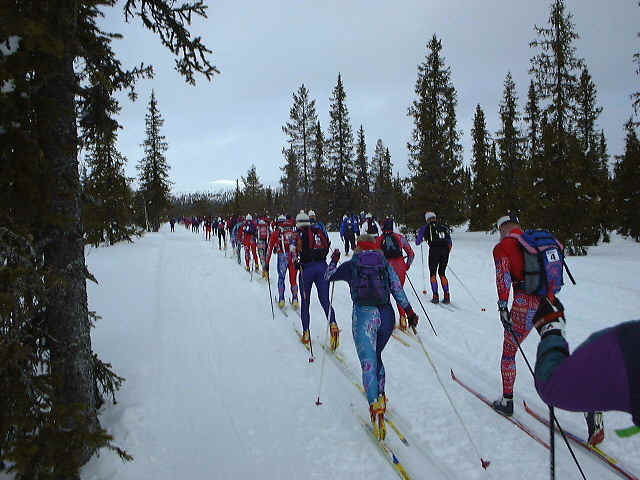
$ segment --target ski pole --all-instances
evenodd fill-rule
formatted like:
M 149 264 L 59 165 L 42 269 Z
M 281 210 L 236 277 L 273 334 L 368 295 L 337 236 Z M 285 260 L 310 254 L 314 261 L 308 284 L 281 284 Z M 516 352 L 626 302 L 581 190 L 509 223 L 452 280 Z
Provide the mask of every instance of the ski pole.
M 268 284 L 269 296 L 271 305 L 272 315 L 273 320 L 275 320 L 275 317 L 273 303 L 273 299 L 272 295 L 270 279 L 269 270 L 267 270 L 267 276 Z
M 479 308 L 480 306 L 481 311 L 486 311 L 486 308 L 482 306 L 476 298 L 466 286 L 464 283 L 458 276 L 453 269 L 449 265 L 449 269 L 453 274 L 458 281 L 463 287 L 465 290 L 478 306 Z
M 550 479 L 555 480 L 555 436 L 553 426 L 553 419 L 555 418 L 553 406 L 549 406 L 549 411 L 550 419 L 549 417 L 550 429 Z
M 414 333 L 429 363 L 435 374 L 437 379 L 449 402 L 460 423 L 465 431 L 469 441 L 478 457 L 480 457 L 482 468 L 486 470 L 490 466 L 490 461 L 483 459 L 475 443 L 472 438 L 470 433 L 454 403 L 443 383 L 435 365 L 415 327 L 413 328 Z
M 573 276 L 572 275 L 570 270 L 563 256 L 562 262 L 565 269 L 573 285 L 576 285 L 576 282 Z
M 332 288 L 329 302 L 329 306 L 327 315 L 327 319 L 328 323 L 325 335 L 324 348 L 323 359 L 322 357 L 320 378 L 316 403 L 315 402 L 316 406 L 320 406 L 322 403 L 320 400 L 321 389 L 323 381 L 324 370 L 327 353 L 327 342 L 329 334 L 330 328 L 331 323 L 330 323 L 332 304 L 333 297 L 335 285 L 335 281 L 332 285 Z
M 583 479 L 586 480 L 586 477 L 578 460 L 574 452 L 569 443 L 565 433 L 553 411 L 549 405 L 550 409 L 550 415 L 553 421 L 550 424 L 551 435 L 553 436 L 553 424 L 555 423 L 566 445 L 569 450 L 574 461 Z M 509 325 L 508 329 L 517 345 L 520 352 L 521 353 L 530 372 L 535 382 L 535 375 L 530 363 L 522 348 L 520 343 L 511 325 Z
M 426 282 L 424 266 L 424 258 L 423 249 L 423 245 L 422 243 L 420 244 L 421 250 L 421 257 L 422 269 L 421 267 L 422 272 L 423 284 L 425 287 L 425 289 L 423 289 L 422 293 L 425 294 L 427 293 L 426 286 Z
M 428 315 L 414 286 L 407 272 L 406 274 L 406 278 L 408 279 L 411 286 L 415 294 L 428 321 L 435 335 L 437 336 L 437 334 L 429 316 Z

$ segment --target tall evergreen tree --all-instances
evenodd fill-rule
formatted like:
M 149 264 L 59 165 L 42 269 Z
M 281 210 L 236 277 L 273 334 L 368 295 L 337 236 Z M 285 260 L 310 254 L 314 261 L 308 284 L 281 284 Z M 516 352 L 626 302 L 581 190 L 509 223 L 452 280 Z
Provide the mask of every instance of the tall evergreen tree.
M 416 99 L 408 110 L 408 115 L 413 118 L 414 124 L 411 140 L 407 145 L 409 152 L 409 169 L 411 173 L 411 186 L 412 208 L 409 221 L 414 226 L 419 224 L 426 209 L 438 211 L 439 215 L 447 219 L 457 219 L 462 191 L 460 182 L 459 145 L 455 119 L 455 90 L 452 84 L 450 68 L 446 66 L 442 54 L 442 42 L 434 35 L 427 45 L 427 55 L 425 61 L 418 66 L 418 74 L 415 86 Z
M 319 218 L 328 219 L 329 206 L 331 195 L 329 180 L 329 169 L 326 163 L 325 146 L 325 141 L 321 126 L 317 121 L 314 131 L 312 159 L 313 159 L 312 187 L 315 211 Z
M 299 170 L 302 176 L 300 183 L 304 194 L 304 204 L 307 209 L 309 206 L 311 163 L 311 154 L 313 147 L 314 129 L 318 120 L 315 105 L 315 100 L 310 100 L 308 89 L 302 83 L 297 92 L 293 92 L 293 104 L 290 110 L 290 119 L 282 128 L 283 132 L 287 135 L 289 144 L 300 163 Z
M 242 192 L 244 201 L 244 205 L 243 205 L 248 212 L 261 212 L 265 207 L 265 190 L 257 174 L 256 166 L 252 164 L 248 170 L 247 175 L 241 178 L 244 187 Z
M 338 222 L 342 215 L 350 209 L 353 201 L 353 194 L 355 169 L 353 158 L 353 135 L 346 103 L 346 95 L 340 74 L 339 73 L 337 83 L 332 92 L 330 110 L 330 121 L 328 133 L 328 147 L 327 152 L 329 160 L 329 166 L 333 183 L 331 186 L 332 196 L 329 215 L 333 221 Z
M 497 135 L 497 142 L 500 150 L 499 205 L 502 211 L 520 212 L 523 201 L 522 190 L 524 186 L 525 166 L 522 161 L 522 140 L 519 126 L 520 116 L 518 109 L 518 100 L 515 83 L 510 72 L 508 72 L 504 82 L 503 97 L 499 107 L 501 127 Z
M 479 103 L 474 114 L 473 127 L 471 133 L 473 142 L 472 151 L 471 170 L 473 174 L 473 182 L 471 190 L 471 204 L 469 229 L 473 231 L 482 230 L 490 230 L 495 216 L 493 205 L 495 201 L 493 194 L 495 186 L 492 182 L 495 178 L 495 172 L 490 172 L 490 140 L 486 125 L 485 115 Z
M 367 209 L 370 201 L 370 181 L 368 165 L 368 159 L 366 153 L 366 144 L 363 126 L 361 125 L 358 131 L 358 137 L 356 149 L 356 158 L 355 162 L 356 176 L 354 191 L 354 208 L 359 211 L 362 209 Z
M 527 125 L 527 159 L 529 167 L 535 157 L 539 154 L 540 146 L 540 127 L 541 115 L 537 92 L 534 81 L 532 79 L 528 91 L 528 97 L 526 106 L 524 119 Z
M 294 212 L 298 212 L 302 204 L 302 203 L 299 193 L 300 179 L 298 161 L 294 151 L 291 147 L 288 149 L 283 149 L 282 153 L 285 158 L 285 164 L 281 169 L 283 173 L 280 182 L 282 190 L 282 194 L 288 210 Z
M 640 172 L 640 143 L 633 120 L 631 118 L 625 125 L 626 137 L 624 154 L 618 157 L 614 169 L 614 185 L 616 212 L 618 230 L 621 234 L 629 236 L 640 242 L 640 182 L 638 182 L 638 172 Z
M 372 183 L 371 201 L 365 210 L 375 214 L 379 219 L 383 216 L 388 208 L 391 201 L 392 189 L 392 169 L 390 153 L 381 139 L 377 139 L 376 146 L 371 160 L 370 175 Z
M 153 231 L 158 231 L 161 223 L 160 219 L 170 204 L 170 192 L 169 167 L 165 154 L 168 149 L 168 144 L 165 137 L 160 132 L 164 122 L 159 110 L 153 89 L 148 106 L 148 112 L 145 116 L 145 139 L 142 145 L 145 155 L 138 163 L 140 191 L 145 199 L 149 222 Z
M 66 479 L 77 478 L 80 466 L 98 449 L 109 444 L 109 437 L 100 426 L 97 415 L 101 393 L 112 393 L 122 382 L 92 350 L 90 332 L 93 319 L 87 307 L 86 280 L 91 277 L 85 266 L 78 161 L 79 136 L 85 136 L 87 129 L 103 127 L 83 121 L 87 105 L 106 105 L 110 95 L 126 89 L 133 98 L 136 79 L 152 76 L 151 68 L 143 65 L 126 71 L 112 49 L 111 42 L 120 36 L 104 31 L 97 25 L 106 10 L 117 2 L 73 1 L 54 0 L 46 2 L 3 2 L 0 26 L 0 39 L 12 52 L 0 62 L 0 78 L 11 83 L 11 89 L 3 89 L 0 105 L 0 256 L 7 260 L 1 273 L 0 320 L 0 385 L 10 385 L 0 396 L 0 413 L 12 422 L 0 422 L 0 449 L 5 460 L 10 462 L 17 477 Z M 206 8 L 201 2 L 186 2 L 177 9 L 162 0 L 125 1 L 123 5 L 125 20 L 140 18 L 144 26 L 159 36 L 160 40 L 177 58 L 176 68 L 192 84 L 198 71 L 209 78 L 218 71 L 208 61 L 208 51 L 199 38 L 191 39 L 187 25 L 193 16 L 205 16 Z M 96 79 L 105 86 L 101 91 L 87 87 Z

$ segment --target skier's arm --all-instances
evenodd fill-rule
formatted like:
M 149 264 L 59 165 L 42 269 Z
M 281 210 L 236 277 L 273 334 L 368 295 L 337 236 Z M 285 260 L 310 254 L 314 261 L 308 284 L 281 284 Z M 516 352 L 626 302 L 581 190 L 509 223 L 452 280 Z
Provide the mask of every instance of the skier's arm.
M 340 233 L 341 238 L 344 242 L 344 238 L 346 227 L 346 220 L 343 220 L 341 224 Z
M 407 270 L 409 269 L 415 257 L 413 250 L 410 245 L 405 236 L 400 236 L 403 250 L 407 253 L 406 264 Z
M 424 226 L 420 228 L 416 237 L 416 245 L 420 245 L 422 242 L 424 238 L 425 230 L 427 227 L 427 225 L 424 225 Z
M 387 262 L 386 266 L 389 278 L 390 285 L 390 289 L 393 296 L 396 301 L 402 308 L 408 312 L 412 310 L 411 306 L 401 284 L 400 280 L 392 266 Z
M 496 284 L 498 296 L 498 303 L 506 308 L 509 297 L 510 290 L 512 282 L 509 259 L 500 244 L 497 244 L 493 251 L 494 260 L 496 272 Z
M 266 264 L 269 265 L 274 246 L 276 245 L 278 239 L 277 236 L 277 232 L 273 232 L 270 236 L 269 239 L 269 243 L 267 251 L 266 260 Z
M 352 278 L 351 260 L 344 262 L 338 267 L 336 263 L 331 262 L 328 267 L 325 274 L 325 279 L 331 282 L 340 281 L 345 281 L 349 282 Z

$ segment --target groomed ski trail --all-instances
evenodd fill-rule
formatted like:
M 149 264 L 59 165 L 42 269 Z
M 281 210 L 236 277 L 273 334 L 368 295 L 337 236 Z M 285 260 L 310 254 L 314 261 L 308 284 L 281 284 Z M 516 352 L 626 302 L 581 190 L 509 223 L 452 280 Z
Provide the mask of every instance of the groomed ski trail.
M 85 468 L 84 478 L 105 478 L 105 471 L 113 472 L 114 478 L 169 478 L 183 467 L 196 476 L 208 465 L 221 475 L 233 472 L 233 478 L 250 478 L 257 472 L 270 478 L 389 478 L 394 472 L 364 437 L 349 407 L 366 410 L 366 402 L 335 369 L 325 371 L 321 408 L 314 405 L 318 385 L 320 360 L 311 365 L 290 326 L 299 324 L 299 317 L 277 315 L 273 324 L 265 282 L 250 282 L 245 271 L 203 240 L 178 226 L 174 235 L 164 226 L 160 233 L 147 235 L 136 243 L 91 251 L 88 262 L 103 287 L 90 287 L 90 308 L 103 316 L 94 335 L 94 347 L 128 380 L 116 406 L 107 407 L 101 421 L 136 458 L 135 464 L 120 466 L 105 453 Z M 502 335 L 493 304 L 495 297 L 490 235 L 466 233 L 455 239 L 451 264 L 488 311 L 481 313 L 480 306 L 468 297 L 455 278 L 450 278 L 455 312 L 431 306 L 423 295 L 422 300 L 439 334 L 435 338 L 409 285 L 405 290 L 421 319 L 420 332 L 443 378 L 451 367 L 487 396 L 498 396 L 501 391 L 499 369 Z M 388 395 L 395 410 L 410 421 L 406 433 L 419 450 L 433 452 L 436 461 L 459 478 L 490 478 L 481 470 L 421 351 L 391 340 L 384 352 Z M 548 453 L 452 383 L 445 385 L 484 455 L 490 462 L 493 477 L 547 479 Z M 607 325 L 597 314 L 598 300 L 565 286 L 563 300 L 574 308 L 568 327 L 572 347 L 592 331 Z M 340 350 L 355 372 L 359 367 L 351 335 L 351 302 L 346 283 L 337 282 L 333 304 L 341 330 Z M 311 297 L 311 329 L 314 346 L 323 343 L 326 319 L 314 293 Z M 516 399 L 540 404 L 519 354 Z M 563 444 L 558 447 L 556 472 L 564 478 L 580 478 Z M 430 471 L 422 458 L 404 454 L 403 461 L 417 478 L 443 478 Z M 592 459 L 576 451 L 589 478 L 617 478 Z M 573 273 L 602 272 L 602 262 L 591 256 L 572 266 Z M 611 452 L 633 465 L 633 440 L 617 443 Z M 576 431 L 585 429 L 581 414 L 557 412 L 562 423 Z M 628 416 L 610 412 L 606 417 L 609 441 L 614 427 L 628 426 Z M 530 359 L 535 359 L 536 332 L 522 345 Z M 409 272 L 418 290 L 421 279 L 419 258 Z M 628 301 L 615 312 L 622 322 L 622 312 L 633 310 Z M 633 263 L 628 275 L 640 274 L 640 266 Z M 134 271 L 135 283 L 121 280 Z M 105 256 L 103 261 L 92 262 L 91 256 Z M 278 278 L 272 261 L 271 279 Z M 409 451 L 398 441 L 399 452 Z M 314 349 L 317 360 L 324 352 Z M 177 453 L 173 447 L 184 441 Z M 330 234 L 335 245 L 337 234 Z

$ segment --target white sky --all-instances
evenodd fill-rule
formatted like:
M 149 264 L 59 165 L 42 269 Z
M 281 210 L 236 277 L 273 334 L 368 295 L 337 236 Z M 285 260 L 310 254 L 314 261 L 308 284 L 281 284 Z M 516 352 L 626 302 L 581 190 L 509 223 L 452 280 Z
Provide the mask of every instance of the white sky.
M 458 124 L 463 133 L 464 162 L 470 162 L 470 131 L 476 103 L 482 104 L 490 131 L 498 130 L 498 109 L 506 73 L 513 72 L 522 111 L 529 83 L 529 60 L 534 52 L 527 45 L 534 39 L 533 24 L 546 25 L 550 0 L 409 0 L 390 2 L 375 0 L 284 0 L 267 2 L 209 1 L 208 21 L 197 20 L 192 29 L 213 52 L 212 60 L 222 73 L 210 83 L 200 78 L 196 87 L 187 86 L 173 69 L 173 59 L 152 34 L 136 23 L 125 26 L 119 7 L 107 13 L 106 28 L 126 35 L 114 45 L 125 67 L 147 62 L 155 66 L 156 78 L 138 83 L 139 100 L 133 104 L 122 95 L 120 149 L 128 159 L 127 175 L 135 176 L 144 133 L 144 117 L 151 88 L 155 89 L 159 108 L 165 120 L 163 132 L 169 143 L 168 157 L 175 191 L 216 190 L 244 175 L 253 162 L 263 183 L 276 186 L 283 162 L 281 151 L 286 139 L 280 128 L 288 118 L 293 92 L 303 83 L 311 90 L 324 132 L 328 125 L 329 96 L 336 83 L 338 72 L 342 73 L 353 130 L 364 125 L 369 157 L 379 137 L 389 146 L 396 172 L 407 175 L 407 148 L 413 123 L 405 114 L 412 100 L 418 65 L 426 57 L 426 43 L 435 32 L 443 41 L 443 52 L 458 93 Z M 584 58 L 598 88 L 599 104 L 605 108 L 597 125 L 605 130 L 611 156 L 622 153 L 624 137 L 623 125 L 632 112 L 629 95 L 639 88 L 632 61 L 633 52 L 640 50 L 640 8 L 635 0 L 566 0 L 581 38 L 577 44 L 578 54 Z

